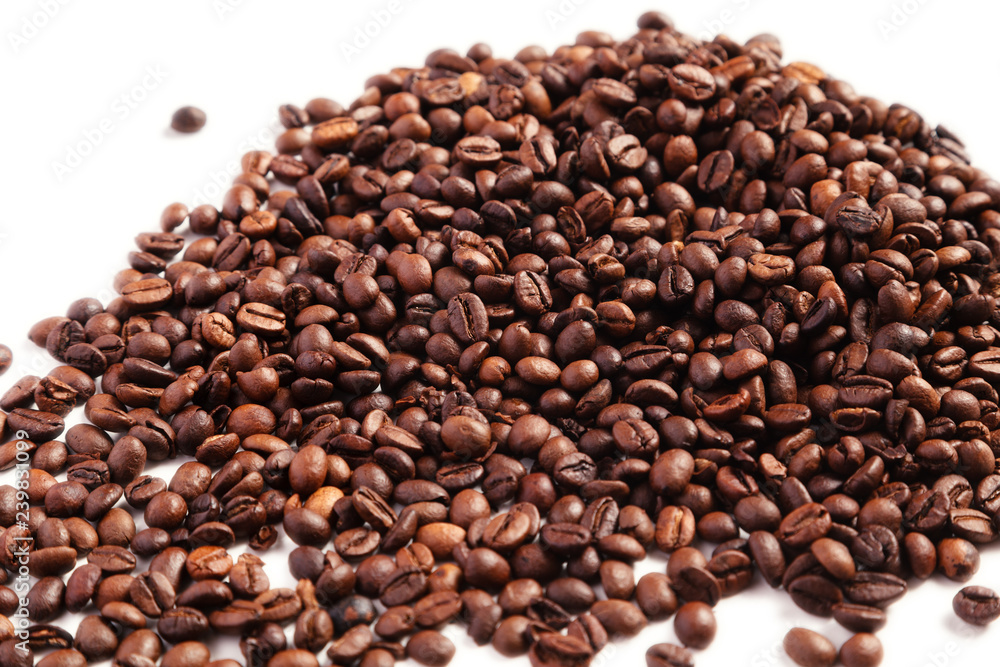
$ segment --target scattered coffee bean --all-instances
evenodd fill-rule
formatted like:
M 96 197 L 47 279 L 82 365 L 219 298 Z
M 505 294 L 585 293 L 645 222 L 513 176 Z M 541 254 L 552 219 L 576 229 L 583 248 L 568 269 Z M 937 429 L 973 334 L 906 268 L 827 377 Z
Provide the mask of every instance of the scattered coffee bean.
M 783 646 L 786 653 L 796 664 L 802 667 L 831 667 L 837 662 L 838 654 L 836 647 L 824 636 L 814 631 L 797 627 L 789 631 L 784 637 Z
M 679 640 L 686 646 L 698 649 L 703 649 L 710 645 L 714 639 L 717 629 L 715 616 L 710 605 L 700 601 L 686 602 L 678 609 L 674 618 L 674 629 Z
M 883 648 L 881 642 L 873 633 L 859 633 L 852 637 L 843 644 L 840 650 L 840 660 L 844 667 L 877 667 L 882 663 L 883 655 Z
M 196 107 L 190 106 L 184 106 L 175 111 L 172 117 L 171 126 L 174 130 L 184 133 L 191 133 L 199 131 L 205 124 L 207 118 L 205 112 Z
M 953 599 L 953 609 L 957 616 L 968 623 L 975 625 L 987 625 L 1000 617 L 1000 598 L 994 590 L 980 586 L 967 586 L 959 591 Z

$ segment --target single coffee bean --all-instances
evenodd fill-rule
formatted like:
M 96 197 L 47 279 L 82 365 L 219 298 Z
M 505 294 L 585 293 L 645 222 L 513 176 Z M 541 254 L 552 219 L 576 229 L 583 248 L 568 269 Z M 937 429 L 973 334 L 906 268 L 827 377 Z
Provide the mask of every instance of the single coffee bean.
M 118 635 L 107 621 L 99 616 L 86 616 L 80 623 L 76 633 L 74 648 L 83 654 L 90 663 L 110 658 L 115 653 L 119 642 Z
M 953 599 L 953 609 L 957 616 L 968 623 L 975 625 L 987 625 L 1000 617 L 1000 597 L 991 589 L 980 586 L 967 586 L 960 590 Z
M 854 632 L 874 632 L 884 627 L 887 620 L 885 612 L 877 607 L 844 602 L 833 606 L 833 617 L 844 627 Z
M 406 656 L 423 665 L 434 667 L 446 665 L 450 662 L 455 653 L 455 645 L 446 637 L 435 630 L 423 630 L 413 635 L 406 645 Z
M 786 653 L 796 664 L 805 667 L 832 667 L 837 661 L 838 653 L 834 645 L 825 637 L 811 630 L 803 628 L 793 628 L 784 637 L 783 646 Z
M 173 115 L 171 122 L 171 127 L 178 132 L 187 133 L 196 132 L 205 126 L 206 118 L 206 114 L 201 110 L 195 107 L 189 106 L 179 108 Z
M 938 569 L 950 579 L 960 582 L 968 581 L 978 571 L 980 562 L 979 552 L 973 543 L 961 538 L 945 538 L 937 544 L 937 555 Z
M 57 650 L 47 655 L 37 662 L 38 667 L 85 667 L 87 663 L 86 657 L 77 650 L 69 648 Z
M 698 649 L 703 649 L 710 645 L 715 637 L 717 626 L 714 614 L 710 605 L 700 601 L 686 602 L 679 608 L 674 618 L 674 629 L 680 641 L 686 646 Z
M 65 586 L 60 578 L 51 576 L 40 579 L 32 586 L 27 595 L 27 609 L 29 618 L 37 623 L 43 623 L 53 620 L 61 614 L 64 604 Z
M 595 602 L 590 611 L 601 623 L 610 635 L 623 636 L 633 636 L 649 623 L 640 609 L 630 602 L 623 600 L 604 600 Z
M 693 654 L 687 649 L 681 646 L 669 643 L 662 643 L 651 646 L 645 653 L 647 667 L 693 667 L 695 663 Z
M 840 661 L 846 667 L 877 667 L 882 663 L 883 655 L 883 648 L 881 642 L 873 633 L 859 633 L 847 640 L 840 649 Z

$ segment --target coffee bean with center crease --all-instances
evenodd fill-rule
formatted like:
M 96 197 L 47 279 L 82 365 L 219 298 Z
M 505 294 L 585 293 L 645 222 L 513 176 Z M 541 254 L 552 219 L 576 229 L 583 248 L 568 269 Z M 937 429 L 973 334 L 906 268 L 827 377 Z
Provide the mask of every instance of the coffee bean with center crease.
M 213 631 L 222 634 L 240 635 L 262 621 L 263 606 L 253 601 L 245 600 L 236 600 L 232 603 L 222 608 L 210 612 L 208 616 L 208 623 Z
M 127 548 L 110 545 L 102 545 L 91 550 L 87 557 L 88 563 L 97 565 L 104 572 L 110 574 L 119 574 L 131 572 L 136 566 L 136 558 Z
M 468 344 L 484 340 L 487 334 L 489 326 L 488 316 L 482 300 L 474 293 L 465 292 L 457 295 L 450 300 L 447 307 L 448 321 L 452 332 L 457 339 L 464 344 Z
M 905 580 L 892 574 L 867 571 L 862 571 L 849 581 L 844 584 L 844 596 L 852 602 L 883 608 L 896 601 L 906 592 L 907 586 Z
M 788 592 L 794 602 L 801 608 L 811 614 L 818 616 L 829 616 L 833 614 L 834 606 L 842 602 L 844 595 L 838 585 L 823 576 L 809 574 L 794 579 L 788 586 Z M 863 602 L 863 600 L 851 598 L 853 602 Z
M 886 614 L 882 609 L 872 606 L 843 602 L 833 606 L 833 616 L 842 626 L 854 632 L 874 632 L 884 627 L 887 620 Z
M 154 618 L 161 616 L 164 611 L 174 606 L 175 598 L 175 591 L 166 576 L 158 572 L 145 572 L 134 579 L 129 590 L 129 596 L 133 604 L 147 617 Z
M 645 653 L 647 667 L 693 667 L 695 663 L 693 654 L 687 649 L 681 646 L 669 643 L 662 643 L 651 646 Z
M 63 418 L 54 413 L 23 408 L 15 408 L 8 413 L 6 419 L 8 428 L 13 431 L 24 431 L 26 438 L 34 442 L 43 442 L 54 439 L 62 433 L 65 426 Z
M 967 586 L 960 590 L 953 598 L 953 609 L 957 616 L 967 623 L 984 626 L 991 623 L 1000 617 L 1000 597 L 991 589 L 980 586 Z
M 157 623 L 157 632 L 167 641 L 173 643 L 197 640 L 207 635 L 209 628 L 208 618 L 200 611 L 192 607 L 178 606 L 163 612 Z
M 232 557 L 228 553 L 225 548 L 217 546 L 204 546 L 196 549 L 187 555 L 185 566 L 187 572 L 194 580 L 199 581 L 207 579 L 224 579 L 230 572 L 233 565 Z
M 566 636 L 553 632 L 544 632 L 529 650 L 529 659 L 532 665 L 540 667 L 570 667 L 578 665 L 588 665 L 593 655 L 593 650 L 587 643 L 580 639 L 572 636 Z

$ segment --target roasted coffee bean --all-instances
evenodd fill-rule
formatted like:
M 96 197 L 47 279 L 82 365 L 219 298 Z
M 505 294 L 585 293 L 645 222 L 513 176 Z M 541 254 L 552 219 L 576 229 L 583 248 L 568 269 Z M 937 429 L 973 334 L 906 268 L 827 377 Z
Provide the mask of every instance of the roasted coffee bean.
M 593 650 L 589 644 L 580 638 L 564 635 L 554 632 L 543 632 L 529 650 L 529 660 L 532 665 L 540 666 L 581 665 L 588 664 L 593 654 Z
M 82 653 L 73 649 L 60 649 L 48 654 L 37 663 L 40 667 L 85 667 L 87 663 L 86 658 Z
M 231 604 L 211 612 L 208 616 L 208 622 L 213 631 L 222 634 L 240 635 L 252 628 L 263 620 L 264 607 L 255 601 L 243 600 L 235 600 Z
M 175 591 L 168 578 L 160 572 L 149 571 L 139 575 L 133 581 L 129 590 L 129 596 L 133 604 L 147 617 L 154 618 L 161 616 L 164 611 L 174 606 L 175 598 Z
M 843 594 L 836 584 L 820 575 L 807 574 L 794 579 L 787 588 L 792 600 L 801 608 L 811 614 L 819 616 L 832 616 L 834 606 L 840 603 L 843 599 Z M 853 601 L 861 603 L 869 603 L 862 594 L 861 599 L 849 598 Z
M 783 646 L 786 653 L 796 664 L 805 667 L 832 667 L 837 661 L 838 653 L 832 642 L 822 635 L 811 630 L 803 628 L 794 628 L 785 635 L 783 642 Z
M 204 546 L 196 549 L 187 555 L 185 566 L 186 571 L 194 580 L 199 581 L 207 579 L 223 579 L 229 574 L 233 566 L 233 560 L 224 547 L 216 546 Z
M 590 611 L 601 623 L 610 635 L 621 636 L 633 636 L 646 626 L 648 621 L 640 609 L 630 602 L 623 600 L 606 600 L 595 602 Z
M 0 344 L 0 375 L 6 372 L 12 364 L 13 356 L 11 349 L 6 345 Z
M 879 607 L 884 607 L 899 599 L 906 591 L 907 586 L 905 580 L 891 574 L 868 571 L 858 572 L 855 577 L 844 585 L 844 594 L 851 602 Z
M 18 432 L 23 431 L 26 438 L 34 442 L 42 442 L 54 439 L 61 434 L 65 426 L 64 421 L 59 415 L 48 412 L 17 407 L 10 411 L 6 417 L 7 426 L 11 431 Z
M 721 588 L 718 581 L 712 573 L 706 568 L 695 566 L 684 567 L 670 580 L 674 589 L 681 598 L 687 601 L 698 601 L 713 606 L 717 604 L 722 594 Z
M 99 566 L 88 563 L 80 566 L 71 574 L 66 583 L 65 604 L 68 611 L 78 613 L 88 604 L 96 592 L 98 582 L 103 574 Z
M 206 124 L 206 114 L 201 110 L 192 106 L 186 106 L 180 108 L 174 112 L 171 122 L 171 127 L 178 132 L 187 133 L 191 133 L 199 131 Z
M 97 565 L 104 572 L 110 574 L 121 574 L 131 572 L 136 566 L 136 557 L 125 548 L 112 545 L 101 545 L 91 550 L 87 557 L 88 563 Z
M 76 633 L 74 647 L 86 657 L 89 662 L 95 662 L 109 658 L 114 654 L 119 642 L 118 635 L 108 622 L 100 616 L 86 616 L 80 623 Z
M 959 591 L 953 599 L 953 609 L 957 616 L 968 623 L 975 625 L 987 625 L 1000 617 L 1000 597 L 991 589 L 980 586 L 967 586 Z
M 885 612 L 877 607 L 844 602 L 833 606 L 833 617 L 844 627 L 854 632 L 874 632 L 884 627 L 887 619 Z
M 146 618 L 142 612 L 136 607 L 130 603 L 122 601 L 112 601 L 105 604 L 101 609 L 101 615 L 107 619 L 120 623 L 122 626 L 133 629 L 138 629 L 146 626 Z
M 960 538 L 945 538 L 937 544 L 937 557 L 938 569 L 950 579 L 961 582 L 968 581 L 979 570 L 980 558 L 979 553 L 975 545 L 968 541 Z
M 369 599 L 358 595 L 348 595 L 333 605 L 330 610 L 330 614 L 336 633 L 341 634 L 351 627 L 360 624 L 369 624 L 375 619 L 375 607 Z
M 860 96 L 809 63 L 783 63 L 775 37 L 703 42 L 679 33 L 666 16 L 649 11 L 626 42 L 595 31 L 551 55 L 534 46 L 505 61 L 477 44 L 465 56 L 442 48 L 421 69 L 374 76 L 359 99 L 345 106 L 324 98 L 280 106 L 276 151 L 248 151 L 220 206 L 171 204 L 160 215 L 160 231 L 139 234 L 110 304 L 86 297 L 32 327 L 28 337 L 63 364 L 43 377 L 25 376 L 0 399 L 0 431 L 17 436 L 0 450 L 0 469 L 31 460 L 25 512 L 15 489 L 0 490 L 0 572 L 16 571 L 18 541 L 32 536 L 33 614 L 49 615 L 56 582 L 84 555 L 89 560 L 67 579 L 63 605 L 73 612 L 98 604 L 90 635 L 76 638 L 84 660 L 117 652 L 107 633 L 128 626 L 117 664 L 153 666 L 163 650 L 144 618 L 172 645 L 163 664 L 207 664 L 206 634 L 240 634 L 247 664 L 313 665 L 325 644 L 332 661 L 373 667 L 409 657 L 444 665 L 455 649 L 436 629 L 464 612 L 472 638 L 540 665 L 587 665 L 613 635 L 634 635 L 651 619 L 673 615 L 682 643 L 704 647 L 715 634 L 711 605 L 749 586 L 755 567 L 771 587 L 783 585 L 797 605 L 860 633 L 840 651 L 845 665 L 877 664 L 882 647 L 870 636 L 906 588 L 905 576 L 969 579 L 979 567 L 978 545 L 996 541 L 1000 478 L 993 473 L 1000 355 L 993 326 L 999 187 L 971 163 L 961 142 L 907 108 Z M 288 560 L 297 588 L 272 588 L 260 557 L 226 553 L 246 538 L 254 551 L 276 545 L 282 529 L 298 546 Z M 829 664 L 833 647 L 794 630 L 785 648 L 801 664 Z M 649 665 L 691 665 L 688 650 L 659 644 L 646 655 Z M 633 567 L 653 547 L 670 555 L 666 572 L 635 578 Z M 143 474 L 145 465 L 188 456 L 170 482 Z M 187 106 L 173 117 L 176 131 L 200 130 L 205 114 Z M 91 422 L 62 431 L 78 402 Z M 296 621 L 294 648 L 288 648 L 280 624 Z M 388 607 L 372 636 L 376 598 Z M 146 520 L 139 533 L 121 497 Z M 133 576 L 137 557 L 152 558 L 147 572 Z M 0 346 L 0 374 L 10 366 L 10 349 Z M 708 560 L 695 538 L 719 544 Z M 174 234 L 187 220 L 196 241 Z M 270 177 L 296 189 L 271 190 Z M 395 642 L 420 627 L 405 649 Z
M 27 611 L 30 619 L 38 623 L 44 623 L 52 620 L 61 614 L 64 604 L 65 586 L 60 578 L 51 576 L 39 579 L 27 593 Z
M 698 649 L 704 649 L 713 641 L 717 630 L 717 626 L 714 614 L 710 606 L 702 602 L 695 601 L 686 603 L 679 608 L 674 618 L 674 629 L 679 640 L 686 646 Z
M 272 667 L 318 667 L 319 663 L 314 654 L 304 649 L 285 649 L 274 654 L 269 659 L 266 664 Z
M 448 664 L 451 660 L 455 653 L 455 645 L 446 637 L 435 630 L 423 630 L 413 635 L 406 644 L 406 656 L 421 664 L 431 667 L 437 667 Z
M 183 642 L 169 649 L 163 656 L 160 664 L 164 667 L 171 667 L 185 665 L 207 665 L 210 659 L 210 652 L 207 646 L 198 642 Z
M 877 667 L 882 664 L 883 654 L 883 648 L 881 642 L 873 633 L 859 633 L 850 638 L 840 648 L 840 662 L 846 667 Z

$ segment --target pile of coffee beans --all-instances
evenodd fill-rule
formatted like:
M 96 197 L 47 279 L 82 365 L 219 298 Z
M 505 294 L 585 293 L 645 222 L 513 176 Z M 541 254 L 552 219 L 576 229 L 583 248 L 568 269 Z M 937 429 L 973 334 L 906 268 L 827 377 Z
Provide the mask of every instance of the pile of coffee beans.
M 970 165 L 962 142 L 905 106 L 883 104 L 808 63 L 784 63 L 776 38 L 694 40 L 651 12 L 625 42 L 594 31 L 551 53 L 532 46 L 505 60 L 485 46 L 432 52 L 423 65 L 371 77 L 363 94 L 347 108 L 327 98 L 281 108 L 277 151 L 250 151 L 220 207 L 168 205 L 155 232 L 140 234 L 108 304 L 85 298 L 31 328 L 30 338 L 61 363 L 44 377 L 25 376 L 0 399 L 11 441 L 0 447 L 3 468 L 26 452 L 32 460 L 26 488 L 0 487 L 0 573 L 17 572 L 19 544 L 31 544 L 30 645 L 48 667 L 112 658 L 122 667 L 212 664 L 205 637 L 230 634 L 250 665 L 311 666 L 322 652 L 337 665 L 387 666 L 407 657 L 425 665 L 447 665 L 456 649 L 440 628 L 462 622 L 475 642 L 541 666 L 585 667 L 607 642 L 672 616 L 679 644 L 656 644 L 646 655 L 650 667 L 689 666 L 717 633 L 713 607 L 761 577 L 809 614 L 833 618 L 857 635 L 838 652 L 846 665 L 875 665 L 882 659 L 876 632 L 913 577 L 968 581 L 979 569 L 979 548 L 998 539 L 1000 420 L 996 384 L 1000 377 L 1000 183 Z M 31 665 L 12 639 L 16 593 L 0 587 L 0 665 Z M 997 594 L 977 587 L 960 592 L 954 610 L 971 623 L 988 623 L 1000 613 Z M 801 664 L 831 664 L 839 654 L 830 642 L 798 629 L 784 643 Z M 283 535 L 298 545 L 288 558 L 295 588 L 273 587 L 261 556 Z M 635 578 L 633 565 L 654 549 L 669 555 L 667 570 Z M 169 480 L 145 473 L 147 462 L 183 461 Z M 74 637 L 58 625 L 64 610 L 88 613 Z M 65 416 L 81 405 L 89 422 L 66 428 Z

